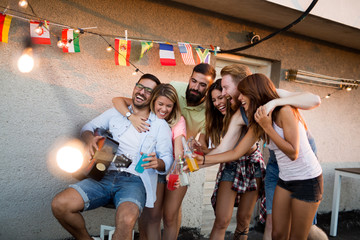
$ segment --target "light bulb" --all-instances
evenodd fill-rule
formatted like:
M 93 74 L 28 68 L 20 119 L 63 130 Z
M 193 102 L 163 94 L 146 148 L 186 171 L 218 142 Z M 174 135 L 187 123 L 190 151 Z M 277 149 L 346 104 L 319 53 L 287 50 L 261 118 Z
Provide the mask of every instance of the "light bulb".
M 19 71 L 23 73 L 27 73 L 31 71 L 33 71 L 32 70 L 34 66 L 34 60 L 32 54 L 32 48 L 26 48 L 23 53 L 21 57 L 19 59 L 17 64 L 18 66 Z
M 42 27 L 42 26 L 39 25 L 35 30 L 35 33 L 39 35 L 42 35 L 44 31 Z
M 77 29 L 73 31 L 76 33 L 80 33 L 80 29 Z
M 28 6 L 28 2 L 25 0 L 20 0 L 19 2 L 19 6 L 23 8 L 26 8 Z
M 330 94 L 326 95 L 328 96 L 325 96 L 326 99 L 330 98 Z
M 67 41 L 65 44 L 63 41 L 63 47 L 68 48 L 70 47 L 70 43 Z
M 64 47 L 64 43 L 59 37 L 58 40 L 57 45 L 59 48 L 63 48 Z
M 351 91 L 353 89 L 351 87 L 347 87 L 346 89 L 347 91 Z
M 131 74 L 135 76 L 136 74 L 137 76 L 137 72 L 140 70 L 138 69 L 137 69 Z
M 112 50 L 112 46 L 110 44 L 106 49 L 106 51 L 111 52 Z
M 69 173 L 73 173 L 80 169 L 83 163 L 83 159 L 84 159 L 82 152 L 78 149 L 74 147 L 70 146 L 65 146 L 58 150 L 56 157 L 56 161 L 59 167 L 63 170 Z

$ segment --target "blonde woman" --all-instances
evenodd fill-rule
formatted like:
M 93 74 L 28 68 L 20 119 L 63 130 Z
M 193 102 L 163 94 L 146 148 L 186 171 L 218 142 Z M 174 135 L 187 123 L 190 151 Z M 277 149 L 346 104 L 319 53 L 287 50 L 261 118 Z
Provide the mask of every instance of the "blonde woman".
M 161 239 L 161 234 L 160 223 L 163 216 L 164 218 L 164 226 L 163 239 L 177 239 L 177 221 L 181 202 L 173 201 L 175 199 L 179 199 L 179 195 L 185 195 L 186 191 L 183 191 L 188 187 L 181 187 L 173 191 L 169 191 L 166 187 L 166 182 L 165 175 L 158 175 L 157 196 L 154 208 L 145 208 L 139 220 L 140 235 L 140 239 Z M 181 115 L 180 108 L 178 102 L 178 97 L 175 88 L 169 84 L 161 84 L 152 91 L 152 99 L 150 105 L 151 110 L 155 113 L 158 118 L 165 119 L 168 123 L 172 130 L 172 134 L 174 153 L 175 159 L 183 155 L 183 149 L 181 141 L 181 137 L 186 135 L 186 125 L 185 120 Z M 145 121 L 145 119 L 128 112 L 127 106 L 131 104 L 131 99 L 119 97 L 113 99 L 114 106 L 119 112 L 128 117 L 128 118 L 139 132 L 146 131 L 149 126 Z M 141 99 L 142 95 L 136 96 Z

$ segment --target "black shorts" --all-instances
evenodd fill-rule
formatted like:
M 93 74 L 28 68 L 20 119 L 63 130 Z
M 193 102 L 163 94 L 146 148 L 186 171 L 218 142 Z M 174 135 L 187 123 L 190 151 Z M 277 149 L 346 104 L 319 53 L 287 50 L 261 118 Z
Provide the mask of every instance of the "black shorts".
M 277 185 L 282 188 L 286 190 L 291 192 L 291 197 L 300 200 L 308 202 L 317 202 L 322 200 L 323 190 L 323 178 L 322 174 L 317 177 L 310 179 L 303 180 L 283 181 L 283 180 L 279 178 Z

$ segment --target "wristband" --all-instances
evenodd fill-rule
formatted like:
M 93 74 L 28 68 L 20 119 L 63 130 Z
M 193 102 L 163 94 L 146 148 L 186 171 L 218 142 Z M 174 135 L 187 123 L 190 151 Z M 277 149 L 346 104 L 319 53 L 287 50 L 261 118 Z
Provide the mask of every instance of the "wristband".
M 205 165 L 205 155 L 202 156 L 204 157 L 203 164 L 201 165 Z

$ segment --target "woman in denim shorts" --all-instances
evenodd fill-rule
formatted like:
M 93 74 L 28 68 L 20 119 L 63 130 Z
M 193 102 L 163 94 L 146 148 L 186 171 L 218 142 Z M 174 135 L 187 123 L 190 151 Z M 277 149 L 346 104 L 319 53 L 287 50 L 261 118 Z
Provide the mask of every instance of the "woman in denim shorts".
M 251 217 L 256 201 L 260 195 L 264 197 L 263 184 L 262 184 L 265 174 L 265 165 L 261 154 L 257 146 L 255 146 L 249 150 L 247 155 L 240 158 L 239 160 L 225 163 L 221 163 L 219 169 L 213 194 L 211 200 L 215 213 L 216 218 L 213 227 L 210 238 L 223 239 L 227 228 L 230 223 L 234 206 L 238 207 L 237 216 L 237 225 L 233 239 L 240 239 L 241 236 L 246 237 Z M 202 135 L 200 140 L 203 146 L 210 146 L 214 148 L 220 144 L 221 136 L 224 136 L 228 128 L 229 122 L 233 113 L 226 99 L 222 94 L 221 79 L 218 79 L 210 86 L 207 97 L 206 106 L 206 134 Z M 202 150 L 206 153 L 210 151 L 207 149 Z M 261 189 L 259 196 L 259 189 Z
M 272 239 L 307 239 L 316 211 L 322 199 L 323 189 L 323 180 L 321 167 L 308 141 L 306 131 L 306 125 L 297 109 L 288 105 L 276 108 L 267 115 L 266 109 L 263 105 L 273 99 L 279 98 L 274 85 L 264 74 L 253 74 L 242 80 L 238 86 L 238 89 L 241 93 L 239 98 L 248 114 L 250 123 L 252 122 L 256 134 L 268 142 L 268 148 L 274 151 L 279 167 L 279 179 L 276 187 L 273 201 L 272 218 L 273 227 L 272 234 Z

